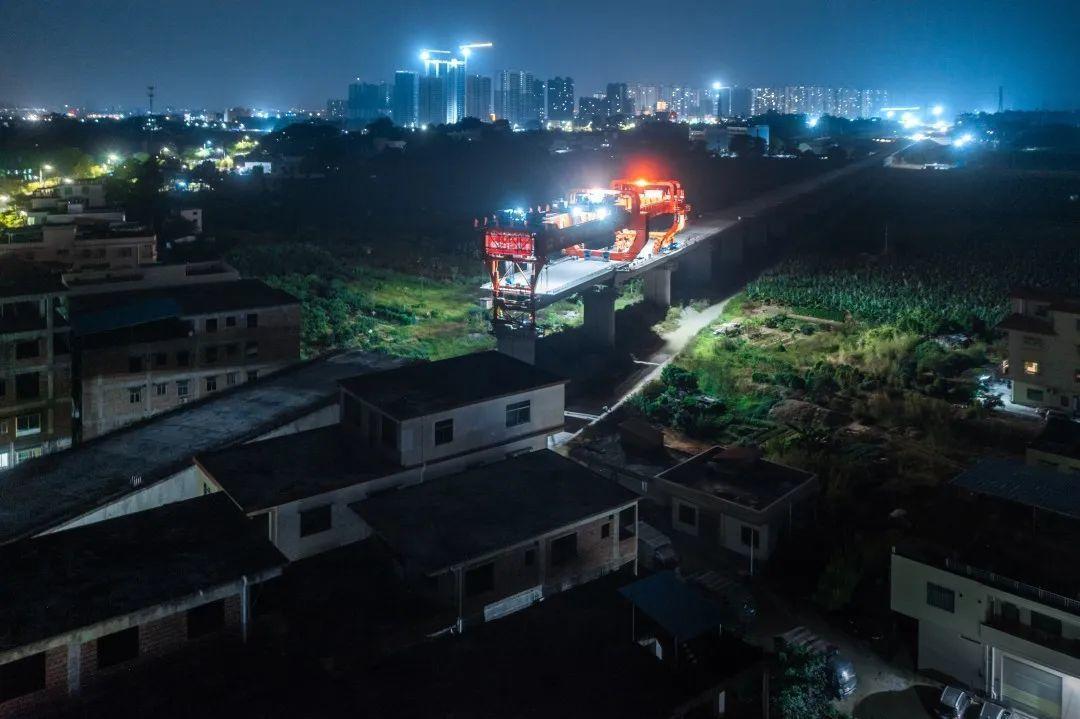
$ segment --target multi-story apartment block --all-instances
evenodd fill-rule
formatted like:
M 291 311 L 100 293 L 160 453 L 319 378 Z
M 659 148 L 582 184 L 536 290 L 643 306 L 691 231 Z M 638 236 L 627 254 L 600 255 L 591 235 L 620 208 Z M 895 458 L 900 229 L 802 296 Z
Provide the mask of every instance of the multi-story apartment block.
M 1070 412 L 1080 412 L 1080 299 L 1036 290 L 1018 290 L 1011 296 L 1012 312 L 998 327 L 1006 332 L 1008 339 L 1008 358 L 1002 366 L 1003 374 L 1012 381 L 1012 401 L 1019 404 L 1037 407 L 1057 408 Z
M 78 439 L 85 440 L 120 427 L 277 370 L 299 359 L 300 308 L 298 300 L 288 293 L 270 287 L 255 279 L 199 283 L 72 297 L 71 310 L 74 336 Z
M 156 236 L 145 227 L 136 223 L 112 222 L 102 220 L 26 227 L 0 232 L 0 258 L 12 256 L 31 261 L 54 263 L 76 270 L 132 267 L 157 261 Z
M 59 277 L 27 263 L 8 259 L 0 261 L 0 471 L 17 463 L 70 446 L 72 439 L 71 359 L 68 324 L 63 315 L 65 291 Z

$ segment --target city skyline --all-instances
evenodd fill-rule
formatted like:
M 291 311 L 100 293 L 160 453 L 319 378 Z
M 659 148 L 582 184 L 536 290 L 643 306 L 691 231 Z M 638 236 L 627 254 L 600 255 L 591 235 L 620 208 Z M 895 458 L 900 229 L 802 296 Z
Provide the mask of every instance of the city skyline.
M 675 16 L 691 19 L 671 43 L 646 43 L 632 54 L 617 51 L 620 35 L 648 33 L 648 13 L 610 13 L 602 7 L 573 8 L 574 22 L 560 24 L 558 33 L 541 31 L 560 10 L 520 8 L 511 24 L 485 1 L 458 8 L 352 8 L 336 1 L 320 3 L 300 21 L 299 10 L 284 8 L 257 14 L 200 1 L 174 21 L 167 1 L 117 23 L 121 4 L 106 1 L 90 31 L 56 45 L 35 29 L 61 21 L 62 8 L 15 0 L 9 8 L 5 34 L 11 57 L 0 80 L 0 101 L 23 106 L 145 106 L 145 85 L 156 84 L 158 107 L 320 107 L 353 77 L 390 82 L 396 70 L 418 71 L 418 51 L 483 38 L 494 43 L 468 70 L 491 78 L 506 68 L 520 68 L 538 77 L 572 76 L 579 96 L 603 90 L 608 82 L 683 84 L 705 88 L 715 81 L 746 87 L 805 85 L 887 88 L 901 104 L 945 102 L 955 110 L 996 110 L 998 85 L 1004 85 L 1007 108 L 1076 108 L 1080 92 L 1059 58 L 1071 56 L 1066 21 L 1077 9 L 1056 0 L 1043 3 L 1045 13 L 1001 3 L 956 2 L 944 8 L 923 3 L 905 4 L 903 13 L 843 3 L 798 8 L 782 2 L 726 8 L 720 13 L 696 3 L 681 3 L 671 9 Z M 182 34 L 184 42 L 157 43 L 163 31 Z M 289 37 L 288 43 L 258 41 L 259 37 Z M 242 23 L 246 31 L 221 33 Z

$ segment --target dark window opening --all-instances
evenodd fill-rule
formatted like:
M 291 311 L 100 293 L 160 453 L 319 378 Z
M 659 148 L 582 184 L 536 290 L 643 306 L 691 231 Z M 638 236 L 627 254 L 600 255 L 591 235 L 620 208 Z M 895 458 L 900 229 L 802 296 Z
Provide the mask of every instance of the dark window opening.
M 559 538 L 552 541 L 550 546 L 551 552 L 551 566 L 560 566 L 568 563 L 574 560 L 577 556 L 577 534 L 573 533 Z
M 741 528 L 741 535 L 740 537 L 742 545 L 754 548 L 755 549 L 759 548 L 760 540 L 760 534 L 758 530 L 752 527 L 743 525 Z
M 955 591 L 930 582 L 928 582 L 926 591 L 927 595 L 927 604 L 951 613 L 955 611 Z
M 1047 635 L 1058 637 L 1062 636 L 1062 624 L 1061 620 L 1035 611 L 1031 611 L 1031 620 L 1030 622 L 1032 629 Z
M 247 341 L 245 345 L 245 355 L 248 357 L 257 357 L 259 353 L 259 345 L 257 341 Z
M 135 658 L 139 655 L 139 628 L 135 626 L 128 629 L 104 636 L 97 640 L 97 649 L 98 667 L 103 668 L 116 665 Z
M 330 529 L 332 525 L 332 518 L 331 505 L 326 505 L 314 508 L 300 512 L 300 537 L 308 536 L 326 531 Z
M 506 407 L 506 427 L 513 427 L 531 422 L 531 402 L 528 400 L 508 404 Z
M 155 352 L 153 355 L 153 363 L 155 367 L 164 367 L 167 363 L 167 353 L 163 352 Z
M 143 357 L 139 356 L 130 356 L 129 359 L 129 372 L 132 373 L 143 372 Z
M 697 527 L 697 508 L 690 505 L 680 503 L 678 507 L 678 518 L 680 523 L 687 525 Z
M 465 596 L 472 597 L 494 589 L 494 562 L 489 563 L 470 569 L 465 572 Z
M 185 367 L 189 366 L 190 362 L 190 354 L 187 350 L 182 350 L 177 352 L 176 356 L 177 358 L 177 365 L 181 367 Z
M 252 524 L 257 527 L 261 536 L 267 539 L 270 539 L 270 512 L 262 512 L 251 517 Z
M 227 316 L 225 319 L 225 325 L 228 329 L 236 326 L 236 316 Z
M 382 430 L 381 434 L 382 438 L 382 444 L 387 447 L 392 449 L 397 448 L 398 444 L 397 439 L 398 423 L 391 418 L 384 415 L 382 418 Z
M 0 666 L 0 702 L 20 697 L 45 688 L 46 684 L 45 659 L 45 652 L 40 652 Z
M 213 363 L 217 361 L 218 357 L 218 347 L 208 347 L 204 349 L 204 361 L 207 363 Z
M 35 372 L 31 373 L 26 373 L 17 375 L 15 380 L 16 398 L 20 400 L 35 399 L 40 396 L 40 382 L 38 373 Z
M 606 523 L 601 526 L 601 538 L 609 538 L 611 534 L 611 523 Z
M 38 339 L 15 343 L 15 355 L 16 359 L 25 359 L 38 357 L 40 353 L 40 344 Z
M 187 610 L 187 635 L 190 640 L 218 631 L 224 627 L 225 623 L 224 600 L 219 600 Z
M 246 317 L 246 323 L 248 328 L 254 328 L 258 327 L 258 313 L 249 313 Z
M 524 557 L 524 566 L 530 567 L 535 564 L 536 552 L 536 548 L 530 548 L 525 550 Z
M 216 332 L 218 329 L 218 320 L 215 318 L 205 319 L 205 331 L 209 333 L 210 332 Z
M 453 441 L 453 419 L 447 419 L 436 422 L 434 426 L 434 444 L 437 445 L 447 444 Z

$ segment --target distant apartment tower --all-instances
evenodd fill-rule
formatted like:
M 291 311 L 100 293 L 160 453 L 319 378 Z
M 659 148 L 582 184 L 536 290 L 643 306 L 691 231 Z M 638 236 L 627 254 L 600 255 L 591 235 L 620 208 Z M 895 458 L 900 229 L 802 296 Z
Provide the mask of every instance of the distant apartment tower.
M 325 115 L 329 119 L 338 120 L 345 119 L 347 112 L 347 101 L 343 99 L 332 99 L 327 99 Z
M 753 96 L 752 114 L 755 115 L 765 114 L 771 112 L 782 113 L 786 111 L 784 88 L 763 87 L 753 89 Z
M 635 114 L 650 113 L 655 111 L 657 101 L 661 99 L 659 86 L 647 84 L 636 84 L 629 86 L 628 91 L 633 101 Z
M 479 75 L 469 75 L 466 79 L 466 116 L 489 121 L 492 113 L 492 78 Z
M 350 84 L 348 89 L 347 110 L 347 119 L 359 123 L 367 123 L 385 115 L 388 109 L 386 103 L 386 88 L 385 83 L 367 83 L 358 81 Z
M 516 70 L 504 70 L 499 73 L 498 80 L 494 93 L 495 105 L 495 113 L 498 118 L 507 120 L 511 125 L 523 125 L 526 120 L 526 99 L 531 90 L 532 78 L 530 74 Z
M 446 98 L 447 86 L 444 78 L 436 76 L 425 75 L 418 78 L 417 124 L 422 126 L 442 124 L 446 122 Z
M 72 442 L 72 425 L 70 328 L 65 317 L 66 290 L 57 274 L 36 265 L 12 258 L 0 258 L 0 471 L 23 461 L 69 447 Z
M 634 103 L 629 93 L 628 87 L 626 83 L 608 83 L 606 90 L 606 115 L 611 116 L 619 115 L 632 116 L 634 113 Z
M 562 122 L 572 120 L 574 116 L 575 99 L 574 92 L 574 82 L 571 77 L 557 77 L 547 80 L 547 120 Z
M 889 106 L 889 96 L 887 91 L 879 89 L 861 90 L 861 110 L 860 117 L 867 118 L 880 117 L 882 113 L 882 109 Z
M 543 123 L 547 117 L 546 109 L 547 99 L 547 89 L 546 84 L 543 80 L 534 79 L 529 75 L 528 86 L 528 93 L 526 97 L 525 110 L 525 118 L 527 122 L 534 122 Z
M 589 121 L 596 117 L 602 117 L 606 115 L 606 97 L 584 96 L 580 96 L 578 103 L 578 118 L 584 121 Z
M 394 123 L 402 127 L 415 127 L 417 123 L 418 93 L 417 73 L 398 70 L 395 74 L 392 92 L 391 110 Z
M 754 94 L 752 88 L 742 87 L 735 87 L 731 89 L 731 99 L 730 112 L 732 117 L 750 117 L 753 112 L 753 106 Z

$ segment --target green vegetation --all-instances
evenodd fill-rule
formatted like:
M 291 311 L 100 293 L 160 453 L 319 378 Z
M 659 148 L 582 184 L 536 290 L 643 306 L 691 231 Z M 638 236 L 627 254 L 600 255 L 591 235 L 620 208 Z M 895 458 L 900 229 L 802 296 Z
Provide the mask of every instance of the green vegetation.
M 267 283 L 295 294 L 302 302 L 302 353 L 307 357 L 333 348 L 360 348 L 409 357 L 437 359 L 491 347 L 486 314 L 476 301 L 479 278 L 438 279 L 370 266 L 358 247 L 328 247 L 306 241 L 239 245 L 227 257 L 242 273 L 264 279 Z
M 776 715 L 785 719 L 827 719 L 844 716 L 832 706 L 827 663 L 825 656 L 802 646 L 784 646 L 772 659 L 769 703 Z

